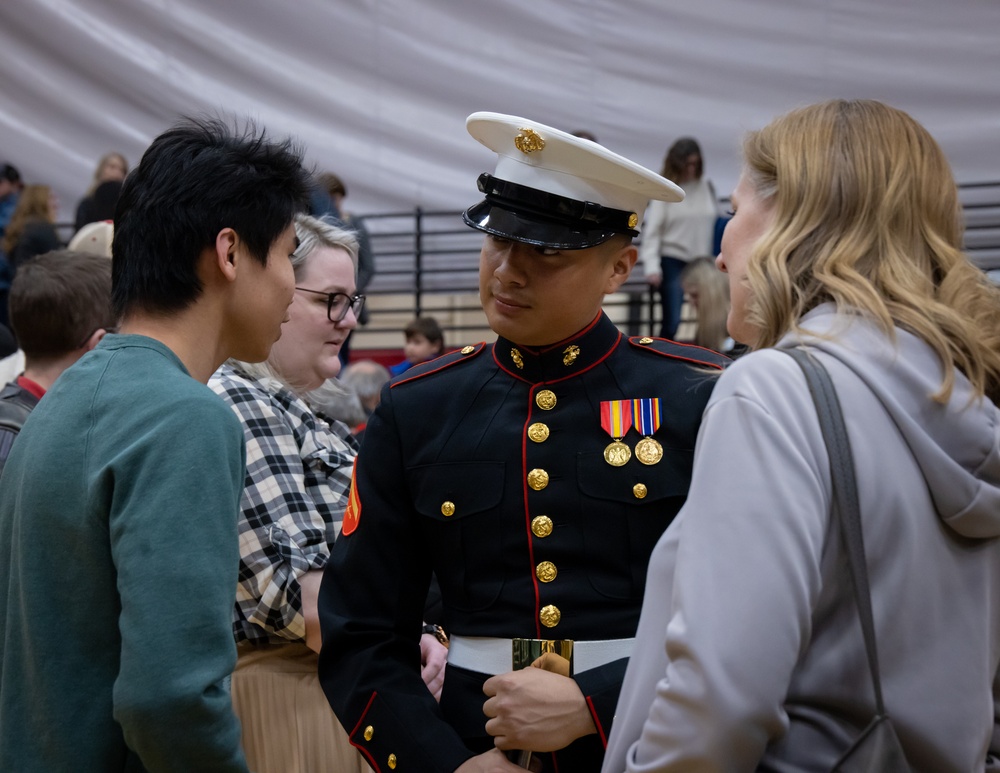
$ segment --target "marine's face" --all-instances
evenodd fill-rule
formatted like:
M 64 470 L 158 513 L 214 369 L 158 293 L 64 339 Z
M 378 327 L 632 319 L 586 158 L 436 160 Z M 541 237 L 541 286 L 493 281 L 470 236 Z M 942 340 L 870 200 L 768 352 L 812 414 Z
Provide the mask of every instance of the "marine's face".
M 340 372 L 339 352 L 345 340 L 358 323 L 352 307 L 340 322 L 331 322 L 327 315 L 328 303 L 327 294 L 342 293 L 353 297 L 356 292 L 354 264 L 349 253 L 341 248 L 319 247 L 309 255 L 295 285 L 315 292 L 296 291 L 280 339 L 273 347 L 269 361 L 287 381 L 298 389 L 315 389 Z
M 752 345 L 757 338 L 757 329 L 748 321 L 749 289 L 746 283 L 747 265 L 752 251 L 773 221 L 773 207 L 770 201 L 762 199 L 757 193 L 744 174 L 740 179 L 731 197 L 733 217 L 726 225 L 721 242 L 721 251 L 715 262 L 719 269 L 729 276 L 731 306 L 727 321 L 728 333 L 738 342 Z
M 487 235 L 482 248 L 480 262 L 480 298 L 491 329 L 514 343 L 536 347 L 552 344 L 569 338 L 589 324 L 599 312 L 605 295 L 616 291 L 627 278 L 636 259 L 636 249 L 616 238 L 595 247 L 579 250 L 561 250 L 535 246 Z

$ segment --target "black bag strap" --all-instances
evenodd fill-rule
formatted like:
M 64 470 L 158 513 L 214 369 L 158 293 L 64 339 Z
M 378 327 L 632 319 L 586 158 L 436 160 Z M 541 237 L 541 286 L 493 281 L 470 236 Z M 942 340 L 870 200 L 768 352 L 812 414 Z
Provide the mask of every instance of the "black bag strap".
M 820 425 L 830 460 L 833 509 L 834 518 L 838 515 L 842 534 L 847 551 L 848 561 L 874 689 L 877 716 L 885 715 L 880 679 L 868 577 L 864 550 L 859 503 L 852 452 L 837 394 L 826 368 L 803 349 L 783 349 L 802 369 L 817 410 Z

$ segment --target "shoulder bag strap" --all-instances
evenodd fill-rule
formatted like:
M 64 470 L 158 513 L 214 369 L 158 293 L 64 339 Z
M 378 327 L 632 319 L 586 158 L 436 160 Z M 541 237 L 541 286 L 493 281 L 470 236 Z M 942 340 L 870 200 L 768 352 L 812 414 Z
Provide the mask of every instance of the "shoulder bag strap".
M 870 594 L 863 542 L 859 504 L 852 453 L 839 401 L 834 386 L 826 369 L 803 349 L 783 349 L 802 369 L 818 413 L 819 421 L 830 460 L 832 487 L 833 513 L 835 517 L 839 514 L 840 527 L 847 550 L 849 566 L 874 689 L 877 715 L 885 715 L 880 679 Z

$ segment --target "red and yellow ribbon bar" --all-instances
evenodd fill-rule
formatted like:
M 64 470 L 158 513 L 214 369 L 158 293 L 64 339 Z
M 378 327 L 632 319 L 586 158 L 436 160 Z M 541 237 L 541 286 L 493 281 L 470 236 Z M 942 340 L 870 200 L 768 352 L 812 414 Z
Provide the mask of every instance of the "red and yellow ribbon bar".
M 602 401 L 600 405 L 602 427 L 612 438 L 619 440 L 627 434 L 632 425 L 633 415 L 632 400 L 615 400 L 613 401 Z

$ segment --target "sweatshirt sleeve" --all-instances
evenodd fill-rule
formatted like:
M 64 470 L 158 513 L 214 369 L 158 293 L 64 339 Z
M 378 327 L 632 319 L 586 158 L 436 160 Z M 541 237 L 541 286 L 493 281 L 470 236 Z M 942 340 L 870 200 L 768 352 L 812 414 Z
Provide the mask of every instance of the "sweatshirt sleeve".
M 662 270 L 660 261 L 661 255 L 662 234 L 665 226 L 668 212 L 666 202 L 654 200 L 648 204 L 641 233 L 641 243 L 639 249 L 639 256 L 646 276 L 662 274 Z
M 237 516 L 245 462 L 242 434 L 236 419 L 218 398 L 206 391 L 205 397 L 166 405 L 147 423 L 148 430 L 122 450 L 109 520 L 111 548 L 121 602 L 119 622 L 122 642 L 119 674 L 114 686 L 114 713 L 127 741 L 149 772 L 246 772 L 238 721 L 232 709 L 228 680 L 237 658 L 231 625 L 238 564 Z

